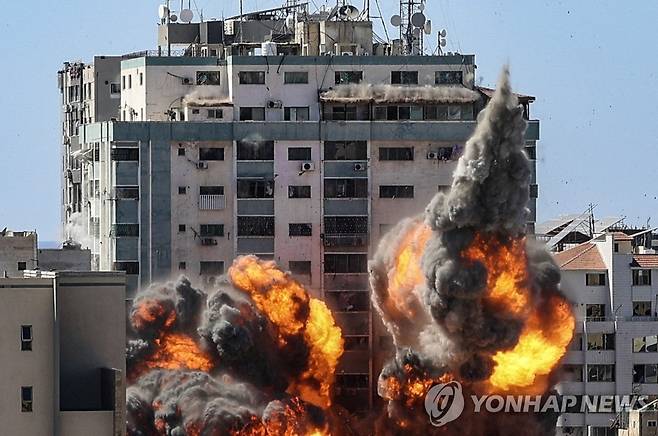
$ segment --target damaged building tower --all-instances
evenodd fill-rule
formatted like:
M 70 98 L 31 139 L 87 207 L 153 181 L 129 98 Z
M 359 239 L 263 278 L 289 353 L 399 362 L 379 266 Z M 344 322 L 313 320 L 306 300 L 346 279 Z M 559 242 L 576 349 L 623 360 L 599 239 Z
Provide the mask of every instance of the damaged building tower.
M 475 127 L 477 115 L 490 99 L 493 90 L 475 86 L 475 56 L 451 53 L 436 56 L 405 48 L 409 41 L 397 40 L 385 42 L 375 36 L 369 14 L 349 5 L 310 13 L 306 2 L 215 21 L 196 21 L 189 10 L 173 11 L 161 6 L 157 51 L 96 57 L 93 64 L 67 63 L 59 75 L 63 117 L 62 221 L 66 236 L 91 249 L 93 269 L 126 271 L 129 291 L 157 280 L 183 274 L 199 287 L 209 287 L 239 253 L 273 259 L 292 273 L 333 309 L 345 336 L 345 352 L 335 380 L 341 402 L 352 409 L 368 409 L 376 396 L 373 385 L 384 361 L 377 353 L 388 345 L 386 332 L 373 318 L 370 306 L 367 265 L 381 236 L 402 218 L 419 214 L 437 192 L 449 188 L 456 162 Z M 536 193 L 535 154 L 540 122 L 531 119 L 524 137 L 532 169 L 529 229 L 533 229 Z M 531 96 L 518 96 L 528 120 Z

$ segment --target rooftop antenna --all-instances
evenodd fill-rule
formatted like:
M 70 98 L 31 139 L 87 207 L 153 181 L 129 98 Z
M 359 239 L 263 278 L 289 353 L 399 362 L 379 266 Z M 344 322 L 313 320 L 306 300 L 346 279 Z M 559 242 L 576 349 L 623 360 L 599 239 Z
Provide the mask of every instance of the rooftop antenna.
M 243 43 L 243 0 L 239 0 L 240 20 L 239 31 L 240 29 L 240 43 Z
M 426 27 L 428 20 L 423 12 L 425 8 L 425 0 L 400 0 L 400 13 L 391 17 L 391 24 L 395 27 L 399 27 L 400 31 L 400 39 L 403 43 L 403 53 L 406 55 L 418 55 L 423 53 L 423 43 L 424 41 L 423 30 L 426 34 L 428 27 L 431 32 L 431 24 Z

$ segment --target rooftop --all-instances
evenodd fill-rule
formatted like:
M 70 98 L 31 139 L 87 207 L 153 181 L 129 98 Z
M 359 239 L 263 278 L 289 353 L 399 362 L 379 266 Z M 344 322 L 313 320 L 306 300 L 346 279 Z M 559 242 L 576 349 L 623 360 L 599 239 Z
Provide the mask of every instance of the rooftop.
M 606 266 L 595 243 L 587 242 L 567 250 L 555 254 L 554 258 L 562 270 L 607 270 Z

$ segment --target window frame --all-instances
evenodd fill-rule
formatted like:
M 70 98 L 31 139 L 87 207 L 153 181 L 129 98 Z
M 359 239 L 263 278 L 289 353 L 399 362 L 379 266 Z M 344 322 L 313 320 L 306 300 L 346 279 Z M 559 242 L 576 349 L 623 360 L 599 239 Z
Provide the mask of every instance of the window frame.
M 253 70 L 249 70 L 247 71 L 240 71 L 238 74 L 238 81 L 240 85 L 265 85 L 266 79 L 265 77 L 266 73 L 265 71 Z
M 288 85 L 309 84 L 309 71 L 285 71 L 284 74 L 284 82 L 283 80 L 284 85 Z M 297 75 L 298 78 L 303 77 L 301 80 L 290 80 Z

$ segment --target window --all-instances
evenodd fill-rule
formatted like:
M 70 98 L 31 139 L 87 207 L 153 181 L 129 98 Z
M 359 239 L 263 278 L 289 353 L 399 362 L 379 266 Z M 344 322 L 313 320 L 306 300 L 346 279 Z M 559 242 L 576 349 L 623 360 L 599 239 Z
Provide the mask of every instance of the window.
M 448 105 L 429 105 L 424 107 L 424 120 L 434 120 L 443 121 L 448 119 Z
M 424 118 L 422 106 L 412 106 L 408 105 L 402 106 L 391 105 L 387 106 L 376 106 L 374 110 L 374 120 L 386 120 L 390 121 L 401 120 L 421 120 Z
M 574 334 L 573 338 L 569 346 L 569 350 L 574 351 L 582 351 L 583 347 L 582 334 L 577 333 L 575 334 Z
M 299 71 L 301 72 L 284 72 L 284 84 L 308 84 L 308 72 Z
M 614 252 L 617 253 L 619 252 L 619 245 L 618 243 L 614 243 Z
M 131 89 L 132 87 L 132 74 L 128 75 L 128 88 Z
M 237 146 L 237 160 L 274 160 L 274 141 L 263 141 L 259 142 L 245 141 L 238 141 Z
M 139 187 L 115 187 L 115 199 L 139 199 Z
M 199 161 L 220 161 L 224 160 L 224 147 L 217 147 L 205 148 L 201 147 L 199 150 Z
M 139 161 L 139 149 L 135 147 L 129 148 L 124 147 L 122 148 L 115 148 L 111 149 L 110 156 L 111 154 L 111 160 L 116 161 Z
M 113 95 L 117 95 L 121 93 L 121 87 L 119 83 L 111 83 L 110 86 L 110 94 Z
M 529 194 L 530 198 L 538 198 L 538 185 L 536 184 L 530 184 L 529 187 Z
M 633 316 L 634 316 L 644 317 L 651 316 L 651 302 L 649 301 L 635 301 L 637 302 L 633 302 Z
M 312 223 L 289 223 L 289 237 L 300 236 L 312 236 Z
M 365 312 L 369 310 L 370 304 L 369 292 L 359 291 L 327 291 L 325 294 L 325 298 L 332 308 L 339 312 Z
M 199 194 L 202 195 L 224 195 L 224 186 L 200 186 L 199 190 Z
M 587 334 L 587 350 L 615 350 L 615 334 L 593 333 Z
M 369 348 L 369 340 L 368 336 L 351 336 L 347 337 L 344 337 L 344 351 L 367 351 Z M 393 344 L 391 339 L 389 348 L 385 345 L 380 343 L 379 348 L 381 350 L 391 351 L 393 348 Z
M 199 231 L 201 237 L 224 237 L 224 224 L 201 224 L 200 227 L 200 233 Z
M 450 105 L 449 107 L 448 105 L 448 119 L 449 121 L 460 120 L 461 118 L 461 106 L 454 105 Z
M 184 186 L 179 186 L 178 189 L 178 194 L 181 195 L 185 195 L 187 191 L 187 188 Z
M 264 107 L 241 107 L 239 113 L 240 117 L 240 121 L 265 121 L 265 111 Z
M 363 71 L 335 71 L 335 84 L 339 85 L 340 84 L 356 84 L 360 83 L 363 79 Z
M 220 275 L 224 274 L 224 261 L 200 261 L 200 270 L 199 275 Z
M 324 160 L 367 160 L 367 143 L 364 141 L 325 141 L 324 146 Z
M 126 76 L 122 76 L 122 89 L 126 90 Z
M 245 85 L 256 85 L 265 84 L 265 71 L 240 71 L 239 74 L 239 83 Z
M 334 105 L 331 109 L 331 120 L 340 121 L 350 121 L 357 120 L 357 105 Z
M 311 147 L 288 147 L 288 161 L 311 161 Z
M 135 237 L 139 236 L 139 224 L 127 224 L 124 223 L 120 224 L 114 224 L 112 233 L 114 237 Z
M 32 330 L 32 325 L 21 325 L 21 351 L 32 351 L 32 343 L 33 339 Z
M 311 186 L 299 186 L 289 185 L 288 188 L 288 198 L 311 198 Z
M 606 274 L 604 273 L 586 273 L 585 277 L 586 285 L 587 286 L 605 286 L 606 282 Z
M 21 386 L 21 412 L 33 412 L 33 386 Z
M 412 161 L 414 157 L 414 151 L 413 147 L 379 147 L 379 161 Z
M 414 84 L 418 84 L 418 71 L 391 71 L 391 84 L 400 84 L 405 85 Z
M 368 216 L 330 216 L 324 218 L 325 233 L 329 235 L 340 234 L 368 234 Z
M 17 270 L 20 271 L 25 271 L 27 268 L 27 263 L 24 261 L 21 261 L 17 262 Z
M 186 268 L 186 262 L 179 262 L 178 267 L 179 270 L 185 270 Z
M 657 371 L 658 369 L 656 364 L 638 364 L 633 366 L 633 383 L 658 383 L 658 376 Z
M 289 269 L 292 274 L 301 275 L 311 275 L 311 261 L 289 261 Z
M 656 427 L 657 425 L 657 421 L 655 420 L 648 420 L 647 423 L 647 427 Z
M 586 316 L 587 320 L 592 321 L 601 321 L 605 319 L 605 304 L 586 304 Z
M 178 232 L 181 233 L 185 233 L 186 231 L 186 225 L 184 224 L 179 224 L 178 227 Z
M 274 190 L 274 181 L 258 180 L 243 180 L 239 179 L 237 183 L 237 198 L 272 198 Z
M 435 74 L 435 84 L 439 85 L 448 84 L 462 84 L 463 80 L 463 71 L 436 71 Z
M 647 286 L 651 285 L 651 270 L 647 269 L 633 269 L 632 272 L 632 278 L 633 282 L 632 282 L 634 286 Z
M 196 85 L 220 85 L 220 71 L 196 71 Z
M 414 186 L 409 185 L 399 186 L 388 186 L 382 185 L 380 188 L 379 198 L 414 198 Z
M 583 365 L 565 364 L 561 366 L 564 374 L 564 381 L 571 382 L 583 382 Z
M 590 426 L 590 431 L 589 436 L 616 436 L 617 434 L 617 430 L 609 427 L 596 427 L 592 426 L 591 428 Z
M 367 273 L 367 254 L 325 254 L 324 259 L 324 268 L 325 273 Z
M 125 261 L 121 262 L 114 262 L 113 267 L 113 271 L 124 271 L 126 274 L 135 275 L 139 274 L 139 262 L 133 261 Z
M 223 110 L 221 109 L 208 109 L 207 112 L 207 118 L 210 119 L 223 119 Z
M 658 337 L 655 335 L 649 335 L 651 336 L 637 337 L 633 339 L 633 353 L 644 352 L 658 352 Z
M 177 151 L 177 155 L 180 156 L 185 156 L 185 148 L 183 147 L 179 147 Z
M 529 160 L 536 160 L 536 146 L 526 146 L 525 149 L 526 154 Z
M 309 121 L 309 107 L 284 107 L 284 121 Z
M 325 179 L 324 182 L 325 198 L 366 198 L 368 195 L 368 179 Z
M 139 73 L 139 78 L 140 86 L 142 86 L 144 82 L 143 80 L 144 78 L 143 73 Z
M 592 364 L 587 366 L 587 382 L 615 382 L 615 364 Z
M 238 236 L 274 236 L 274 216 L 238 216 Z

